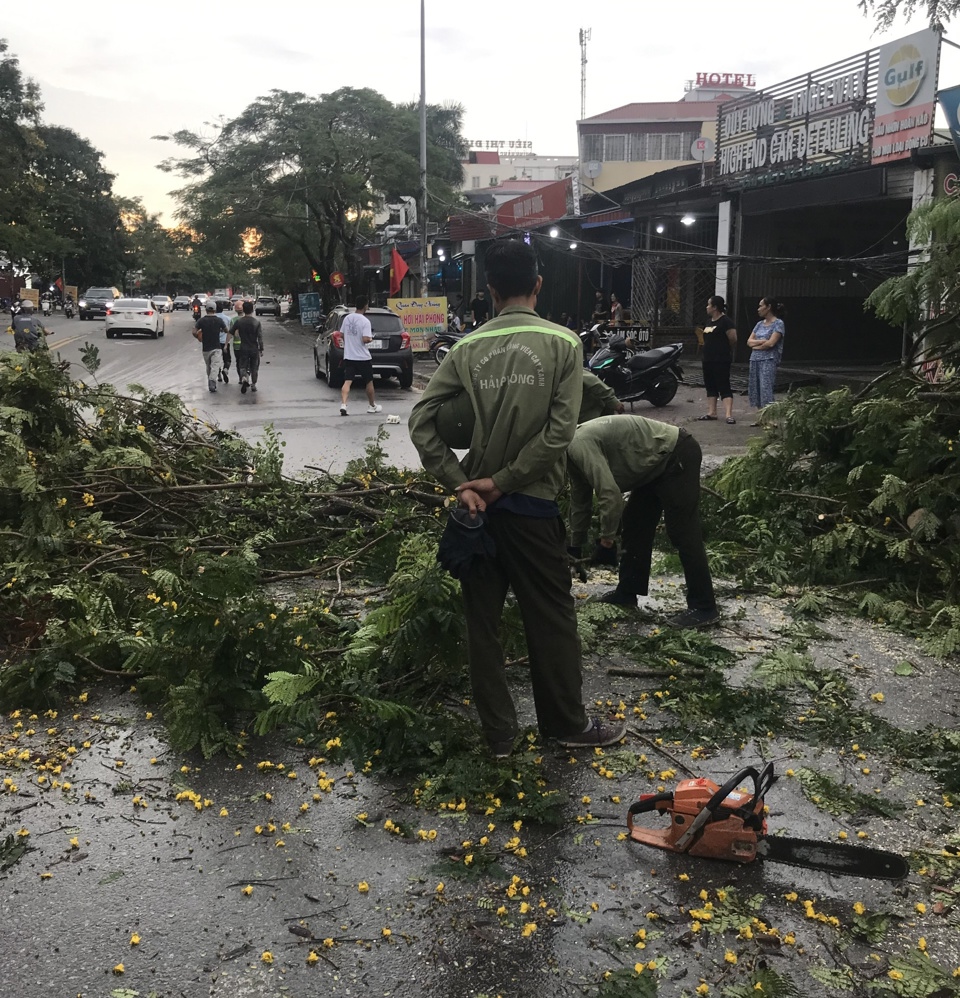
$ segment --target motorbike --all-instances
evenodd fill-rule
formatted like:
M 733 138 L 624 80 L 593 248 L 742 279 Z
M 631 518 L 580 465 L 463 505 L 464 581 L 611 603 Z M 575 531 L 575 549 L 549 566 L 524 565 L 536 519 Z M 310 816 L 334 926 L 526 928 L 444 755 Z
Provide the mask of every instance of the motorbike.
M 680 342 L 644 351 L 638 351 L 632 348 L 624 337 L 612 334 L 603 342 L 604 331 L 594 327 L 582 336 L 598 337 L 601 343 L 600 348 L 590 356 L 587 366 L 590 371 L 612 388 L 620 401 L 630 403 L 646 399 L 655 407 L 665 406 L 673 399 L 683 378 L 683 372 L 677 360 L 684 349 Z
M 455 332 L 448 331 L 448 332 L 437 334 L 430 345 L 430 352 L 436 364 L 440 365 L 453 346 L 467 335 L 467 331 Z
M 45 298 L 41 300 L 41 312 L 44 317 L 49 317 L 52 313 L 52 303 L 49 298 Z
M 64 303 L 64 316 L 68 319 L 72 319 L 75 313 L 73 301 L 69 299 Z

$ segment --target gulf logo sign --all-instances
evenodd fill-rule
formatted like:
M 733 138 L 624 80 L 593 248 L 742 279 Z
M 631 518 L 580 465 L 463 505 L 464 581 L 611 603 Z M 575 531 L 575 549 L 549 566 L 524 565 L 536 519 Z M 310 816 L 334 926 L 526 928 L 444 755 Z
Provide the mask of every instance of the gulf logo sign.
M 924 58 L 918 48 L 913 43 L 904 43 L 890 55 L 886 68 L 882 72 L 881 83 L 889 103 L 895 107 L 901 107 L 910 103 L 919 91 L 926 74 L 926 66 Z

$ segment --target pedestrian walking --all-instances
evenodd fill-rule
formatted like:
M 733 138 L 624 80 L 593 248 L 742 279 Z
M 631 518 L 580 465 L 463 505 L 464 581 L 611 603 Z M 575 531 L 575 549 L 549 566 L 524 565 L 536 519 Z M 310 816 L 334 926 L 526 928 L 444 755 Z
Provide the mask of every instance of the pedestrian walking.
M 598 418 L 578 427 L 568 450 L 568 472 L 571 483 L 571 555 L 578 558 L 588 539 L 593 513 L 593 496 L 597 494 L 600 514 L 600 535 L 592 559 L 602 564 L 616 565 L 616 538 L 620 532 L 623 549 L 619 564 L 618 587 L 598 598 L 600 602 L 636 607 L 638 595 L 647 595 L 655 533 L 661 518 L 683 566 L 687 590 L 687 610 L 667 620 L 673 627 L 698 628 L 714 623 L 719 617 L 699 517 L 701 449 L 694 436 L 676 426 L 632 415 L 617 415 Z M 630 493 L 626 504 L 622 495 Z
M 737 344 L 737 332 L 733 322 L 726 314 L 727 306 L 722 296 L 711 296 L 705 306 L 710 321 L 703 328 L 702 370 L 708 403 L 708 412 L 696 418 L 701 421 L 716 420 L 718 398 L 723 400 L 726 423 L 733 425 L 736 421 L 733 416 L 733 396 L 730 380 L 731 367 Z
M 778 366 L 782 358 L 785 329 L 783 318 L 785 311 L 783 304 L 771 295 L 760 299 L 757 311 L 760 318 L 747 340 L 747 344 L 751 349 L 748 392 L 750 405 L 758 411 L 774 401 L 774 388 Z
M 625 735 L 625 725 L 587 717 L 582 701 L 581 657 L 564 535 L 557 499 L 564 483 L 564 455 L 573 435 L 581 403 L 583 379 L 579 340 L 568 330 L 541 319 L 534 310 L 542 284 L 534 249 L 520 240 L 495 242 L 484 258 L 488 285 L 497 316 L 483 325 L 483 333 L 463 338 L 452 348 L 413 409 L 409 421 L 410 436 L 426 469 L 455 494 L 468 522 L 482 521 L 496 549 L 492 556 L 476 559 L 461 580 L 471 682 L 481 727 L 491 753 L 498 759 L 509 756 L 520 728 L 508 685 L 499 629 L 508 587 L 514 591 L 524 623 L 538 726 L 541 734 L 571 748 L 613 745 Z M 468 454 L 460 460 L 443 439 L 438 421 L 444 405 L 465 394 L 471 399 L 475 425 Z
M 217 382 L 222 363 L 222 349 L 220 341 L 220 334 L 223 329 L 223 324 L 221 320 L 216 314 L 216 303 L 212 300 L 208 300 L 205 305 L 205 315 L 196 321 L 194 335 L 200 342 L 208 383 L 208 388 L 211 393 L 217 392 Z
M 34 352 L 46 346 L 46 336 L 52 334 L 51 330 L 46 329 L 35 312 L 33 302 L 29 299 L 24 299 L 21 303 L 20 311 L 13 318 L 11 324 L 13 330 L 15 351 L 19 353 Z
M 231 365 L 231 330 L 233 318 L 224 313 L 222 302 L 218 300 L 216 304 L 216 313 L 223 326 L 220 336 L 221 352 L 221 369 L 218 375 L 218 380 L 229 384 L 229 377 L 228 373 Z
M 374 390 L 372 356 L 367 345 L 373 338 L 370 320 L 365 315 L 368 305 L 368 298 L 364 295 L 357 295 L 355 302 L 355 310 L 344 317 L 341 327 L 344 343 L 344 379 L 341 389 L 340 416 L 348 416 L 347 402 L 354 378 L 361 378 L 369 404 L 366 411 L 372 414 L 382 412 L 382 406 L 376 403 Z
M 261 322 L 253 314 L 254 302 L 243 302 L 243 316 L 234 323 L 234 338 L 238 375 L 241 381 L 241 393 L 245 394 L 249 388 L 255 394 L 258 390 L 258 375 L 260 363 L 264 350 Z M 239 339 L 239 349 L 235 347 Z

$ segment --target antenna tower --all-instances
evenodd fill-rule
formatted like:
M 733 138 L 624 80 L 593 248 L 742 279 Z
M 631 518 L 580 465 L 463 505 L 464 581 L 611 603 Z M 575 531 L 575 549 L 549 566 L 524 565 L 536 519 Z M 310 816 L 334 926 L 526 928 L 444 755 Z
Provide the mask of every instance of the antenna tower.
M 591 38 L 591 29 L 581 29 L 579 33 L 581 52 L 581 110 L 580 117 L 582 121 L 585 117 L 586 99 L 586 87 L 587 43 Z

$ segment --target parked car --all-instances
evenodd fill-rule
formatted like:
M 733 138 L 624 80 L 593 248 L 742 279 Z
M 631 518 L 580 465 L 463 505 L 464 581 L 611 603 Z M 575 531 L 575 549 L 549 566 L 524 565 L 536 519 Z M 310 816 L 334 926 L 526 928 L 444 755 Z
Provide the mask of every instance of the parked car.
M 154 306 L 162 313 L 169 313 L 173 311 L 174 302 L 168 295 L 154 295 L 150 299 Z
M 173 310 L 185 310 L 189 311 L 192 300 L 190 296 L 184 295 L 178 295 L 173 300 Z
M 96 287 L 88 289 L 80 298 L 78 302 L 79 318 L 83 320 L 98 318 L 105 316 L 107 309 L 111 303 L 122 297 L 120 291 L 114 287 Z
M 106 339 L 120 338 L 124 333 L 137 333 L 155 339 L 164 335 L 164 319 L 162 314 L 155 308 L 150 300 L 143 298 L 119 298 L 106 309 L 105 318 Z
M 214 299 L 217 305 L 218 310 L 227 313 L 233 312 L 234 307 L 233 302 L 230 298 L 218 296 Z
M 254 303 L 254 309 L 257 316 L 268 314 L 275 316 L 279 316 L 281 311 L 279 299 L 269 296 L 259 296 Z
M 409 334 L 404 331 L 400 317 L 387 308 L 368 308 L 365 314 L 371 324 L 373 339 L 368 345 L 372 356 L 374 374 L 382 379 L 396 377 L 402 388 L 410 388 L 413 380 L 413 356 Z M 326 378 L 329 387 L 339 389 L 344 383 L 343 356 L 343 335 L 340 331 L 344 317 L 355 310 L 339 305 L 327 317 L 317 336 L 313 349 L 316 378 Z

